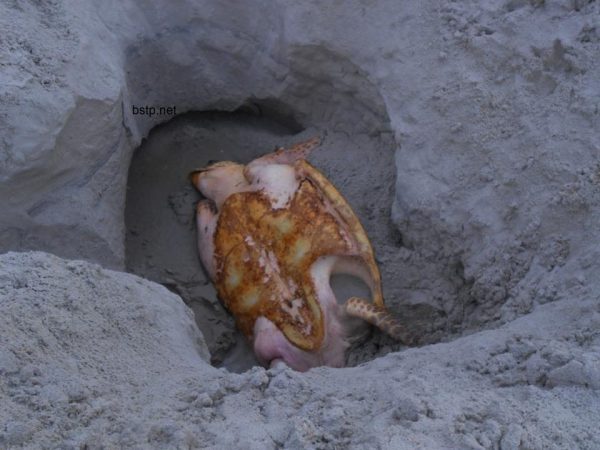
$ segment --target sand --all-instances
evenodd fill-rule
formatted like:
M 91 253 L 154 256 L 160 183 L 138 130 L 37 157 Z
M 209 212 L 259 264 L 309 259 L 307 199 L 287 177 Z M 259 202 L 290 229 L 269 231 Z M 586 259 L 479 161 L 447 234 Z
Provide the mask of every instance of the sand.
M 49 2 L 0 2 L 0 374 L 0 448 L 288 448 L 567 449 L 600 447 L 600 305 L 600 114 L 600 3 L 595 1 L 337 2 L 252 2 L 180 1 L 175 8 L 163 0 L 102 2 L 60 0 Z M 186 180 L 187 172 L 211 159 L 248 160 L 279 145 L 286 145 L 316 134 L 326 139 L 310 160 L 345 194 L 373 241 L 387 304 L 420 338 L 418 345 L 407 349 L 374 332 L 364 338 L 349 352 L 347 369 L 316 368 L 303 375 L 281 367 L 269 371 L 257 366 L 206 279 L 195 252 L 193 208 L 198 197 Z M 134 115 L 134 107 L 166 107 L 163 115 Z M 359 287 L 338 279 L 340 298 Z

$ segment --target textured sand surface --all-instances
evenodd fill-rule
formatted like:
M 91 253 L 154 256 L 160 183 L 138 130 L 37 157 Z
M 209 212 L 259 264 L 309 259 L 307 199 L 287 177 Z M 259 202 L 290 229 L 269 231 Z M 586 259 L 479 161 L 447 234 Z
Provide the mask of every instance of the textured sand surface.
M 482 332 L 447 343 L 394 353 L 357 367 L 344 369 L 318 368 L 304 374 L 283 367 L 267 371 L 258 367 L 239 375 L 209 366 L 207 350 L 184 303 L 164 287 L 128 274 L 109 271 L 82 261 L 68 261 L 43 253 L 10 253 L 0 256 L 0 402 L 0 443 L 3 447 L 96 448 L 120 446 L 138 448 L 496 448 L 597 448 L 600 441 L 598 406 L 600 401 L 599 310 L 597 302 L 567 299 L 542 306 L 534 312 L 497 330 Z
M 600 370 L 600 1 L 521 1 L 516 0 L 392 2 L 383 1 L 307 2 L 259 1 L 237 2 L 149 0 L 145 2 L 56 0 L 0 3 L 0 254 L 0 273 L 0 447 L 55 448 L 103 447 L 172 448 L 489 448 L 493 449 L 600 448 Z M 343 191 L 365 225 L 381 266 L 386 302 L 421 338 L 421 347 L 406 350 L 375 333 L 350 353 L 347 370 L 315 369 L 306 374 L 257 368 L 238 374 L 212 367 L 207 361 L 222 362 L 236 339 L 231 320 L 212 296 L 194 252 L 191 216 L 195 195 L 185 179 L 188 170 L 208 159 L 249 159 L 277 145 L 284 145 L 316 133 L 327 136 L 322 149 L 310 159 Z M 134 105 L 175 106 L 180 117 L 132 115 Z M 252 361 L 241 362 L 239 347 L 224 365 L 242 372 Z M 108 269 L 133 272 L 152 281 Z

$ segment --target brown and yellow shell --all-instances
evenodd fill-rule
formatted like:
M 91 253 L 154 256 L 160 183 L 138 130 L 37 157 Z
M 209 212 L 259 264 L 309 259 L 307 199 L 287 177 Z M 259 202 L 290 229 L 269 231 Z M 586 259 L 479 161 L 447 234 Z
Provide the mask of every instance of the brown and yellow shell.
M 280 329 L 291 343 L 307 351 L 318 349 L 323 342 L 325 330 L 324 318 L 310 273 L 310 268 L 317 259 L 326 255 L 343 255 L 356 253 L 356 241 L 351 237 L 352 231 L 323 197 L 323 193 L 312 179 L 301 179 L 297 190 L 286 207 L 281 209 L 273 209 L 267 195 L 260 191 L 236 193 L 227 198 L 221 209 L 214 240 L 215 247 L 216 277 L 215 284 L 220 298 L 235 317 L 238 326 L 247 336 L 251 336 L 256 319 L 260 316 L 268 318 Z

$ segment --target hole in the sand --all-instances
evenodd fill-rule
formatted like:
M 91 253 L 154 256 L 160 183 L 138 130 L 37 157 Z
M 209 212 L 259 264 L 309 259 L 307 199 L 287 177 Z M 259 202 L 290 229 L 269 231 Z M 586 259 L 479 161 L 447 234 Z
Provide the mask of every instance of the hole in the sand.
M 294 45 L 287 50 L 285 67 L 245 38 L 235 58 L 231 58 L 229 49 L 221 49 L 218 44 L 232 38 L 231 33 L 207 21 L 201 29 L 215 38 L 208 42 L 200 38 L 194 50 L 196 57 L 184 63 L 168 53 L 181 32 L 187 41 L 189 30 L 174 30 L 172 34 L 134 43 L 127 49 L 127 81 L 129 100 L 132 105 L 176 105 L 179 113 L 193 108 L 237 111 L 233 113 L 188 113 L 152 129 L 161 119 L 137 115 L 129 118 L 133 135 L 148 136 L 133 156 L 129 172 L 126 217 L 126 264 L 130 271 L 163 284 L 180 295 L 194 311 L 197 323 L 204 335 L 215 365 L 228 365 L 240 339 L 236 333 L 233 320 L 217 300 L 214 289 L 201 269 L 196 242 L 194 218 L 195 204 L 199 197 L 187 180 L 187 173 L 211 160 L 228 160 L 246 162 L 279 146 L 287 146 L 318 134 L 325 139 L 325 145 L 311 155 L 310 160 L 346 197 L 368 233 L 377 254 L 383 257 L 382 261 L 402 243 L 390 220 L 396 173 L 393 154 L 397 147 L 384 100 L 370 76 L 349 58 L 324 45 Z M 381 347 L 376 345 L 353 361 L 362 362 L 382 354 Z M 392 269 L 382 272 L 383 283 L 398 284 Z M 169 61 L 159 65 L 155 61 Z
M 229 160 L 245 163 L 279 146 L 287 146 L 315 135 L 325 136 L 325 144 L 311 155 L 311 160 L 345 195 L 368 230 L 374 246 L 394 245 L 398 238 L 388 224 L 394 178 L 393 155 L 393 139 L 386 134 L 369 137 L 363 134 L 353 137 L 346 132 L 324 131 L 313 128 L 303 131 L 288 109 L 274 101 L 249 102 L 234 113 L 216 112 L 190 113 L 180 116 L 154 129 L 133 156 L 129 170 L 126 213 L 126 264 L 129 271 L 162 284 L 181 297 L 194 311 L 196 322 L 203 333 L 212 356 L 212 364 L 238 373 L 258 364 L 247 342 L 235 328 L 234 320 L 218 300 L 216 293 L 201 265 L 198 253 L 195 220 L 195 206 L 200 197 L 186 177 L 191 170 L 207 165 L 210 160 Z M 336 295 L 342 302 L 351 296 L 369 297 L 369 289 L 362 281 L 349 276 L 335 275 L 330 282 Z M 354 363 L 375 357 L 379 347 L 375 346 L 353 359 Z M 367 189 L 382 186 L 377 204 L 363 194 Z M 359 334 L 365 337 L 365 327 L 358 326 Z

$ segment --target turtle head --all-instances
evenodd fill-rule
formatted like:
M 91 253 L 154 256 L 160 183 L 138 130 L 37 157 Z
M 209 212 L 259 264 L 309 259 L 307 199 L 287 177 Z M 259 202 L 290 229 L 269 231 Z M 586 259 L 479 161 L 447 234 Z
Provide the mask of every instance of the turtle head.
M 270 320 L 261 316 L 255 322 L 252 342 L 254 352 L 259 362 L 266 367 L 273 367 L 281 361 L 294 370 L 306 371 L 313 367 L 325 365 L 332 367 L 343 367 L 345 363 L 345 352 L 348 346 L 341 332 L 341 328 L 330 324 L 327 337 L 319 348 L 312 351 L 305 350 L 292 343 L 276 325 Z
M 219 208 L 227 197 L 234 193 L 242 191 L 248 185 L 243 172 L 245 166 L 229 161 L 222 161 L 213 163 L 203 168 L 197 169 L 193 171 L 189 174 L 189 178 L 193 185 L 206 197 L 213 200 Z

